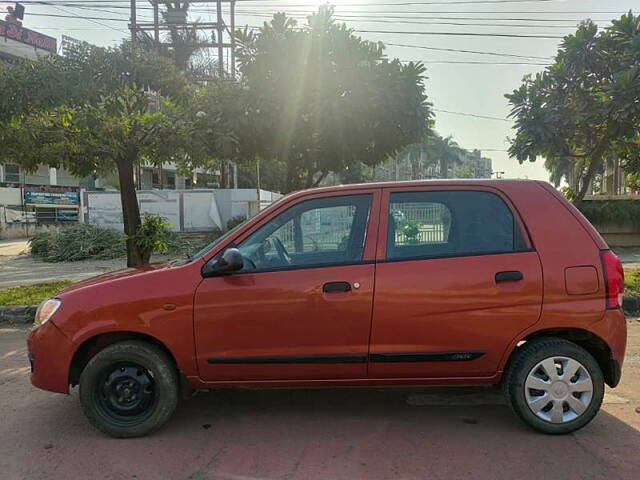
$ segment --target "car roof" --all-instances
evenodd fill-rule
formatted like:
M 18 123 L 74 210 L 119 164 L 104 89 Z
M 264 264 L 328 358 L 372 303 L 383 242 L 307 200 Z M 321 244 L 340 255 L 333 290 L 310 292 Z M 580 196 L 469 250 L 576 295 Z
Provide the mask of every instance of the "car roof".
M 422 180 L 400 181 L 376 182 L 339 185 L 313 188 L 294 192 L 290 195 L 294 196 L 311 192 L 338 192 L 370 188 L 393 188 L 429 186 L 484 186 L 498 188 L 503 187 L 514 186 L 518 184 L 531 183 L 544 183 L 536 180 L 518 179 L 431 179 L 429 180 Z

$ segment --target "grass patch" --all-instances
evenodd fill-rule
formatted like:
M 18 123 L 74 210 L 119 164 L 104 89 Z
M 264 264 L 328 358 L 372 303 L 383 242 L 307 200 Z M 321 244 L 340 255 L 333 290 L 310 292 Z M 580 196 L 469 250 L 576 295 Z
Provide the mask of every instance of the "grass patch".
M 624 292 L 624 296 L 640 296 L 640 269 L 632 269 L 625 271 Z
M 43 300 L 52 296 L 59 291 L 73 283 L 70 281 L 60 281 L 56 282 L 11 288 L 4 290 L 0 290 L 0 306 L 6 306 L 25 305 L 29 306 L 38 304 Z

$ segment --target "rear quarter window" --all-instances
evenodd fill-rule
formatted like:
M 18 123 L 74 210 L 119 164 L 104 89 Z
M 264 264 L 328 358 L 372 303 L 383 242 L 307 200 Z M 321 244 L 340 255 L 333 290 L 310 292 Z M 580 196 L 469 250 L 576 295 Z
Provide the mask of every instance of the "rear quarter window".
M 504 201 L 497 195 L 489 191 L 453 191 L 399 192 L 392 193 L 390 198 L 387 246 L 387 258 L 392 259 L 479 255 L 523 251 L 526 247 L 523 235 L 513 213 Z

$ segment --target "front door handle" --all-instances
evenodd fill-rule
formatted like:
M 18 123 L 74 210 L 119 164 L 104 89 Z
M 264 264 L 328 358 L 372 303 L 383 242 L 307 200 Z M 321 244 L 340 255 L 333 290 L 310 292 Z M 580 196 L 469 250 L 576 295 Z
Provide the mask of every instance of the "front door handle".
M 523 280 L 523 276 L 522 272 L 518 271 L 503 271 L 495 274 L 495 283 L 506 282 L 519 281 Z
M 327 293 L 342 292 L 347 292 L 351 290 L 351 285 L 347 282 L 328 282 L 323 285 L 323 292 Z

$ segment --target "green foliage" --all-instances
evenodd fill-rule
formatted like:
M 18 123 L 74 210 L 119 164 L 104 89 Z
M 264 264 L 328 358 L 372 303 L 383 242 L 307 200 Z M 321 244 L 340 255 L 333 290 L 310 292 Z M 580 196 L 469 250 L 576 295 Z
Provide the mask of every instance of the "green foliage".
M 36 61 L 24 61 L 14 66 L 0 68 L 0 122 L 19 116 L 66 105 L 71 107 L 98 101 L 101 96 L 107 95 L 113 90 L 134 84 L 140 87 L 162 92 L 163 95 L 176 99 L 181 98 L 186 94 L 187 83 L 168 59 L 126 42 L 118 47 L 104 48 L 83 44 L 69 49 L 64 56 L 52 55 L 40 58 Z
M 369 166 L 378 164 L 404 146 L 421 139 L 428 127 L 432 113 L 425 92 L 424 81 L 425 67 L 419 63 L 404 64 L 397 60 L 390 61 L 385 57 L 383 44 L 363 40 L 344 25 L 334 22 L 332 7 L 324 6 L 308 18 L 307 25 L 298 29 L 294 20 L 281 13 L 277 14 L 257 32 L 238 31 L 239 46 L 238 58 L 246 90 L 246 114 L 253 124 L 251 132 L 252 142 L 249 151 L 265 159 L 276 158 L 286 164 L 285 192 L 319 185 L 329 172 L 342 173 L 359 162 Z
M 54 247 L 52 241 L 54 237 L 50 231 L 44 231 L 35 234 L 31 237 L 29 241 L 31 254 L 42 257 L 47 257 Z
M 142 256 L 132 239 L 141 223 L 133 178 L 134 166 L 142 164 L 157 166 L 170 160 L 183 165 L 201 151 L 192 147 L 193 120 L 180 106 L 190 98 L 191 90 L 186 88 L 186 81 L 168 59 L 125 43 L 121 47 L 105 49 L 85 45 L 62 57 L 52 56 L 0 72 L 0 85 L 6 79 L 13 87 L 0 89 L 0 162 L 7 161 L 18 164 L 27 171 L 35 171 L 43 162 L 52 167 L 63 167 L 75 176 L 104 175 L 117 172 L 123 210 L 124 230 L 127 235 L 128 266 L 142 264 Z M 22 90 L 19 83 L 40 84 L 48 91 L 48 79 L 55 86 L 63 85 L 59 91 L 54 89 L 47 95 L 36 94 L 31 100 L 31 92 Z
M 629 297 L 634 296 L 640 296 L 640 269 L 633 269 L 625 271 L 624 290 L 624 295 Z
M 578 200 L 583 198 L 594 176 L 602 170 L 604 159 L 614 155 L 620 158 L 627 173 L 640 172 L 640 105 L 636 100 L 640 95 L 640 41 L 640 17 L 629 12 L 601 31 L 592 21 L 581 22 L 575 33 L 564 38 L 553 64 L 542 73 L 525 77 L 521 86 L 506 96 L 512 107 L 511 116 L 515 121 L 516 136 L 512 139 L 509 154 L 520 162 L 533 161 L 540 155 L 545 159 L 545 166 L 551 173 L 551 180 L 558 185 L 564 180 L 571 181 L 570 187 Z
M 60 281 L 56 282 L 48 283 L 26 286 L 16 287 L 3 290 L 0 290 L 0 306 L 20 306 L 24 305 L 29 306 L 37 305 L 45 299 L 53 296 L 61 290 L 72 284 L 72 281 Z
M 474 178 L 475 173 L 474 164 L 469 163 L 462 165 L 454 167 L 453 176 L 455 178 Z
M 604 224 L 619 223 L 629 223 L 640 226 L 640 200 L 584 200 L 579 202 L 575 202 L 575 205 L 591 223 L 600 225 Z
M 227 221 L 227 229 L 230 230 L 234 228 L 247 220 L 248 219 L 244 216 L 240 215 L 239 216 L 235 216 L 231 218 Z
M 400 227 L 400 231 L 404 234 L 406 239 L 405 243 L 410 244 L 414 244 L 418 243 L 418 236 L 420 232 L 420 228 L 421 222 L 408 220 L 402 222 Z
M 171 235 L 171 223 L 165 220 L 162 216 L 145 212 L 142 215 L 142 221 L 134 237 L 134 241 L 137 247 L 141 252 L 144 264 L 148 263 L 153 252 L 166 253 L 169 247 L 168 241 Z
M 79 224 L 72 226 L 59 228 L 36 234 L 30 241 L 32 254 L 36 255 L 48 262 L 64 262 L 91 259 L 107 259 L 121 257 L 125 251 L 123 234 L 113 229 L 102 228 L 87 224 Z

